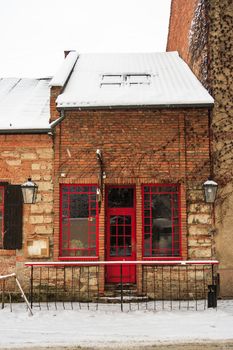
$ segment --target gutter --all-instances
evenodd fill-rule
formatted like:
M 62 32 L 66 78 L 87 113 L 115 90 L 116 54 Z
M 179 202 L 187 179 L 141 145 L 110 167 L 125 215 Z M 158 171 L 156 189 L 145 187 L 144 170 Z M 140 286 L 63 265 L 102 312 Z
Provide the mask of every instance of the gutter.
M 65 113 L 64 110 L 60 110 L 60 117 L 51 123 L 49 128 L 42 128 L 24 129 L 0 129 L 0 135 L 3 134 L 50 134 L 55 127 L 62 122 L 62 121 L 65 117 Z
M 110 105 L 104 106 L 106 105 L 100 106 L 82 106 L 62 107 L 57 107 L 58 112 L 59 111 L 66 110 L 91 110 L 110 109 L 108 110 L 117 109 L 164 109 L 171 108 L 175 109 L 182 108 L 211 108 L 215 105 L 212 103 L 207 103 L 205 104 L 171 104 L 151 105 L 114 105 L 108 106 Z
M 0 129 L 0 134 L 47 134 L 51 132 L 51 128 L 37 128 L 35 129 L 4 129 Z

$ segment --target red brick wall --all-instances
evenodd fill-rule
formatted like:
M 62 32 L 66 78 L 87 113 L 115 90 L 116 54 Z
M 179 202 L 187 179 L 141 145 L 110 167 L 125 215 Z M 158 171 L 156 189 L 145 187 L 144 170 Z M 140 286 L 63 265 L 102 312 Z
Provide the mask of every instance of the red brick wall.
M 100 149 L 103 153 L 104 167 L 106 174 L 105 184 L 136 184 L 136 212 L 137 220 L 136 224 L 137 238 L 137 260 L 142 258 L 141 248 L 142 244 L 142 238 L 141 183 L 181 183 L 181 210 L 183 254 L 184 259 L 189 257 L 189 246 L 187 242 L 187 190 L 202 193 L 202 184 L 209 174 L 209 149 L 208 126 L 208 113 L 206 109 L 146 110 L 124 110 L 68 111 L 64 120 L 56 129 L 55 150 L 55 169 L 54 210 L 55 214 L 54 223 L 54 258 L 58 260 L 59 252 L 59 183 L 98 183 L 99 166 L 96 159 L 96 150 Z M 105 215 L 103 202 L 100 215 L 100 259 L 104 259 L 105 249 L 104 245 L 105 241 Z M 191 223 L 194 227 L 209 226 L 210 222 L 199 222 L 196 217 Z M 204 198 L 199 198 L 198 203 L 204 204 Z M 194 250 L 191 258 L 196 258 Z
M 189 32 L 194 14 L 198 1 L 199 0 L 172 0 L 171 7 L 171 13 L 170 18 L 168 39 L 167 46 L 167 51 L 178 51 L 181 57 L 188 63 L 189 49 Z
M 193 17 L 198 1 L 199 0 L 172 0 L 171 7 L 171 13 L 170 18 L 168 38 L 167 45 L 167 51 L 178 51 L 181 57 L 188 63 L 189 49 L 189 30 L 190 30 Z
M 54 86 L 56 87 L 51 87 L 50 92 L 50 122 L 56 121 L 55 120 L 59 117 L 59 113 L 56 106 L 56 100 L 58 96 L 61 92 L 62 88 L 60 87 L 58 87 Z

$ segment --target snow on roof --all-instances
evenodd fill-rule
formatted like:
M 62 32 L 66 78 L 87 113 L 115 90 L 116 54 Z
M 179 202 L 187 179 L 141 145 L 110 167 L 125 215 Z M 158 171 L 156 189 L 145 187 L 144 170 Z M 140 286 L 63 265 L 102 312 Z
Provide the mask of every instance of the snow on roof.
M 50 109 L 49 107 L 50 103 L 50 96 L 49 83 L 50 79 L 31 79 L 5 78 L 0 80 L 0 130 L 12 131 L 17 130 L 42 129 L 49 129 Z
M 207 91 L 201 84 L 184 61 L 179 56 L 177 52 L 166 52 L 162 53 L 134 53 L 130 54 L 126 53 L 118 54 L 81 54 L 78 59 L 68 82 L 62 94 L 59 95 L 56 102 L 59 108 L 86 107 L 136 106 L 193 105 L 212 105 L 214 101 Z
M 57 72 L 54 76 L 50 83 L 50 86 L 56 86 L 63 87 L 67 80 L 78 58 L 78 53 L 75 51 L 70 51 L 63 62 L 61 66 Z

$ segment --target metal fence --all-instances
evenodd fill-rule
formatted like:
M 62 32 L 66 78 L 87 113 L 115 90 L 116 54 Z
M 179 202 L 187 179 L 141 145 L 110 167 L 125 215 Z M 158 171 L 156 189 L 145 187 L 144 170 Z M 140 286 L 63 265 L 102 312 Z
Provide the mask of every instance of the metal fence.
M 106 304 L 122 311 L 135 310 L 173 310 L 177 309 L 198 310 L 217 306 L 217 294 L 219 289 L 217 269 L 218 261 L 214 260 L 202 260 L 198 261 L 121 261 L 103 262 L 97 261 L 63 262 L 28 262 L 25 264 L 30 270 L 30 291 L 29 299 L 32 307 L 46 308 L 83 309 L 83 308 L 94 309 L 106 308 Z M 119 282 L 108 284 L 105 283 L 106 272 L 107 268 L 113 266 L 117 266 L 119 274 L 116 279 Z M 127 283 L 127 272 L 129 276 L 132 271 L 132 266 L 135 266 L 137 278 L 137 283 Z

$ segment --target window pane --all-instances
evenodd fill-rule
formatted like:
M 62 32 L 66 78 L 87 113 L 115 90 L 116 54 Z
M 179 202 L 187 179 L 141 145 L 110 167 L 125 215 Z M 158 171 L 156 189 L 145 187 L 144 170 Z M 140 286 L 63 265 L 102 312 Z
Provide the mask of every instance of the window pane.
M 122 236 L 118 236 L 118 246 L 124 246 L 124 237 Z
M 144 194 L 145 201 L 144 202 L 144 256 L 158 256 L 163 257 L 175 255 L 177 256 L 177 252 L 179 248 L 179 229 L 180 227 L 178 207 L 178 194 L 170 193 L 177 190 L 176 186 L 156 186 L 154 185 L 150 187 L 151 191 L 148 190 L 148 194 Z M 176 210 L 177 217 L 174 217 L 174 213 Z
M 94 191 L 96 191 L 96 186 L 84 186 L 74 185 L 70 186 L 64 185 L 62 188 L 62 193 L 61 214 L 63 215 L 62 222 L 62 247 L 66 249 L 61 251 L 63 255 L 72 256 L 91 256 L 96 255 L 96 234 L 97 224 L 96 215 L 98 215 L 97 210 L 96 212 L 97 203 L 90 199 L 93 193 L 88 191 L 94 187 Z M 69 192 L 64 192 L 68 186 Z
M 161 251 L 165 249 L 171 248 L 172 240 L 172 234 L 171 211 L 171 196 L 166 194 L 162 195 L 152 195 L 152 223 L 153 221 L 152 228 L 152 249 L 158 249 Z
M 156 195 L 152 195 L 152 201 L 151 205 L 152 209 L 152 217 L 155 219 L 171 219 L 171 195 L 167 194 L 159 195 L 160 194 Z
M 110 235 L 116 235 L 116 226 L 111 226 L 110 229 Z
M 122 226 L 118 226 L 118 235 L 123 235 L 124 231 L 124 227 Z
M 134 189 L 132 188 L 110 188 L 108 192 L 108 205 L 110 208 L 117 207 L 121 208 L 124 207 L 132 208 L 134 205 Z
M 124 216 L 118 216 L 118 225 L 123 225 L 124 223 Z
M 127 237 L 125 237 L 125 244 L 126 246 L 130 246 L 131 244 L 131 236 Z
M 125 235 L 131 235 L 131 226 L 125 226 Z
M 80 218 L 88 218 L 89 214 L 88 209 L 88 195 L 84 194 L 71 194 L 70 197 L 70 217 L 73 218 L 79 217 Z
M 88 248 L 88 219 L 82 218 L 75 218 L 70 220 L 70 238 L 71 248 Z
M 111 236 L 110 241 L 111 247 L 118 245 L 116 243 L 116 236 Z

